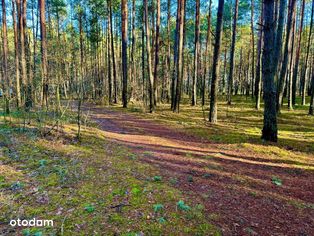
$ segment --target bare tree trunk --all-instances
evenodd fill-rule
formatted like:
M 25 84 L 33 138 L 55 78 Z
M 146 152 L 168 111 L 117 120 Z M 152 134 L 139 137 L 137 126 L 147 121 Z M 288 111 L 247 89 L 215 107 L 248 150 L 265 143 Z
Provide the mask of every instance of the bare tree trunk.
M 230 55 L 230 67 L 229 76 L 228 83 L 229 81 L 228 92 L 228 103 L 230 106 L 232 102 L 233 86 L 234 68 L 234 58 L 236 39 L 236 35 L 238 12 L 239 0 L 235 0 L 234 16 L 233 21 L 232 40 Z
M 223 89 L 222 87 L 222 93 L 225 94 L 226 90 L 225 90 L 227 75 L 227 71 L 226 73 L 227 69 L 227 48 L 225 45 L 224 54 L 224 61 L 223 70 L 222 85 Z
M 128 101 L 128 66 L 127 51 L 128 31 L 128 11 L 127 0 L 123 0 L 121 1 L 122 21 L 122 62 L 123 82 L 123 86 L 122 97 L 123 107 L 127 109 Z
M 298 43 L 296 51 L 295 65 L 294 67 L 293 78 L 292 83 L 293 81 L 292 90 L 292 102 L 294 106 L 296 103 L 297 79 L 299 68 L 300 55 L 302 38 L 302 37 L 304 18 L 305 0 L 302 0 L 301 12 L 301 16 L 299 30 Z
M 42 69 L 41 73 L 42 77 L 42 97 L 41 102 L 43 107 L 46 106 L 48 110 L 48 95 L 49 85 L 47 71 L 47 52 L 46 33 L 46 25 L 45 6 L 45 0 L 39 0 L 40 14 L 40 19 L 41 39 L 41 54 L 42 60 L 41 65 Z
M 145 74 L 145 12 L 145 6 L 143 6 L 144 9 L 142 9 L 143 14 L 142 21 L 142 54 L 142 93 L 143 103 L 145 107 L 146 105 L 146 98 L 145 87 L 146 83 Z
M 290 0 L 289 9 L 288 19 L 287 22 L 286 35 L 285 46 L 283 58 L 282 66 L 278 83 L 277 96 L 277 110 L 279 113 L 282 105 L 282 100 L 285 86 L 285 82 L 287 70 L 289 56 L 291 52 L 291 36 L 292 38 L 291 32 L 292 28 L 294 11 L 295 11 L 296 0 Z
M 26 58 L 25 55 L 25 34 L 23 18 L 24 12 L 24 6 L 26 2 L 26 0 L 16 0 L 17 5 L 18 17 L 18 35 L 20 35 L 19 39 L 20 59 L 21 71 L 22 73 L 21 74 L 23 89 L 23 100 L 25 103 L 25 96 L 27 80 Z
M 206 86 L 206 78 L 208 78 L 211 76 L 207 76 L 208 71 L 207 73 L 207 68 L 210 63 L 208 63 L 209 61 L 209 56 L 211 44 L 211 16 L 212 0 L 210 0 L 209 3 L 209 7 L 207 19 L 207 26 L 208 24 L 207 33 L 206 43 L 205 56 L 204 74 L 203 77 L 204 77 L 203 81 L 203 85 L 202 102 L 203 107 L 205 104 Z M 209 72 L 210 70 L 210 69 L 208 70 Z
M 192 96 L 192 106 L 195 106 L 197 102 L 197 84 L 199 67 L 198 63 L 199 59 L 200 43 L 199 41 L 200 35 L 200 0 L 196 0 L 195 2 L 196 6 L 195 15 L 195 39 L 194 58 L 194 72 L 193 77 Z
M 83 95 L 84 98 L 83 91 L 83 86 L 85 74 L 84 71 L 84 47 L 83 30 L 83 12 L 80 12 L 79 17 L 79 23 L 80 41 L 80 74 L 81 80 L 80 78 L 80 83 L 78 91 L 78 96 L 80 100 Z
M 154 79 L 152 71 L 152 67 L 151 63 L 152 59 L 151 53 L 150 36 L 150 32 L 148 16 L 148 7 L 147 0 L 144 0 L 145 14 L 145 20 L 146 42 L 147 58 L 147 62 L 149 81 L 149 89 L 150 107 L 150 111 L 152 114 L 155 110 L 155 106 L 154 101 L 155 101 L 154 85 Z
M 157 92 L 158 74 L 159 56 L 159 51 L 160 39 L 159 41 L 160 33 L 160 10 L 161 12 L 160 5 L 160 0 L 157 0 L 157 13 L 156 28 L 155 53 L 155 58 L 154 75 L 154 104 L 156 107 L 157 103 L 157 99 L 158 95 Z
M 117 78 L 116 61 L 115 49 L 114 42 L 113 28 L 112 17 L 113 19 L 112 13 L 112 9 L 111 0 L 108 0 L 107 3 L 108 3 L 109 11 L 109 19 L 110 31 L 111 37 L 110 35 L 111 41 L 111 48 L 112 52 L 111 52 L 113 68 L 113 72 L 114 86 L 114 102 L 116 105 L 117 101 Z
M 35 18 L 35 13 L 36 5 L 39 5 L 34 1 L 32 5 L 32 13 L 33 31 L 33 46 L 32 71 L 32 80 L 36 77 L 37 65 L 36 61 L 37 59 L 37 39 L 38 35 L 39 19 L 39 11 L 40 11 L 37 7 L 37 11 L 36 16 Z M 37 102 L 38 100 L 36 96 L 36 90 L 32 89 L 32 93 L 31 97 L 33 98 L 33 103 Z
M 278 69 L 278 65 L 280 57 L 281 57 L 283 32 L 285 15 L 286 10 L 287 0 L 280 0 L 280 8 L 279 13 L 278 26 L 275 39 L 275 44 L 276 42 L 274 56 L 276 58 L 274 66 L 275 72 L 276 73 Z
M 108 24 L 108 28 L 107 45 L 107 52 L 108 70 L 108 91 L 109 105 L 113 104 L 112 103 L 112 78 L 111 61 L 111 50 L 112 52 L 111 45 L 111 36 L 110 31 L 111 31 L 110 27 L 111 27 L 109 23 Z M 110 17 L 108 13 L 108 22 L 110 22 Z
M 253 99 L 254 95 L 254 91 L 255 73 L 255 44 L 254 27 L 254 0 L 251 0 L 251 37 L 252 55 L 252 62 L 251 68 L 252 66 L 251 75 L 251 82 L 252 80 L 251 87 L 252 93 L 251 95 Z
M 294 11 L 292 22 L 293 28 L 292 27 L 291 45 L 290 56 L 289 61 L 289 65 L 288 72 L 286 78 L 287 83 L 288 103 L 288 108 L 289 110 L 293 110 L 293 76 L 294 70 L 293 72 L 294 58 L 294 52 L 295 36 L 294 38 L 296 27 L 296 12 Z
M 276 92 L 274 80 L 275 71 L 274 70 L 274 59 L 275 59 L 273 51 L 274 47 L 274 37 L 275 33 L 274 28 L 274 0 L 264 0 L 264 22 L 263 26 L 264 32 L 264 51 L 262 60 L 263 62 L 262 73 L 264 84 L 264 100 L 265 104 L 264 113 L 264 124 L 262 132 L 262 139 L 268 141 L 277 142 L 277 137 L 278 133 L 277 124 L 276 99 Z
M 314 113 L 314 73 L 312 73 L 311 86 L 311 98 L 310 102 L 309 115 L 312 115 L 313 117 Z
M 259 37 L 257 49 L 257 56 L 256 73 L 255 90 L 256 102 L 255 107 L 258 111 L 260 109 L 261 97 L 262 84 L 261 73 L 261 58 L 262 54 L 263 36 L 263 30 L 262 30 L 264 6 L 263 1 L 261 4 L 261 13 L 259 22 L 260 26 L 258 37 Z
M 136 41 L 135 26 L 136 17 L 135 10 L 136 6 L 135 4 L 135 0 L 132 0 L 132 40 L 131 57 L 131 66 L 132 70 L 131 77 L 131 89 L 130 98 L 132 98 L 134 93 L 135 88 L 133 87 L 137 84 L 135 82 L 136 76 L 136 71 L 135 54 Z
M 21 47 L 22 55 L 22 72 L 24 69 L 25 75 L 24 93 L 25 101 L 25 111 L 29 111 L 32 106 L 32 80 L 31 76 L 28 75 L 29 68 L 26 57 L 30 56 L 29 51 L 29 42 L 27 34 L 27 18 L 26 20 L 27 11 L 26 13 L 27 8 L 27 4 L 26 0 L 23 0 L 21 6 L 21 14 L 22 12 L 21 19 L 21 23 L 22 27 L 21 34 L 21 38 L 23 42 Z
M 2 35 L 3 41 L 2 45 L 3 47 L 3 88 L 4 92 L 5 108 L 5 113 L 8 114 L 10 113 L 10 105 L 9 103 L 11 95 L 10 92 L 10 80 L 8 74 L 8 49 L 7 30 L 6 10 L 6 7 L 5 0 L 2 0 Z
M 168 0 L 167 3 L 167 51 L 166 66 L 165 87 L 165 91 L 163 91 L 163 99 L 167 98 L 167 102 L 169 102 L 170 98 L 169 90 L 170 80 L 171 61 L 171 51 L 170 34 L 171 34 L 170 29 L 171 25 L 170 27 L 171 21 L 170 23 L 171 17 L 171 0 Z
M 20 78 L 19 59 L 19 47 L 18 32 L 16 20 L 16 12 L 15 8 L 16 4 L 15 5 L 15 0 L 12 0 L 12 15 L 13 19 L 14 37 L 15 55 L 15 62 L 16 80 L 16 87 L 15 85 L 16 91 L 16 104 L 18 109 L 19 109 L 21 105 L 21 101 Z
M 303 71 L 301 76 L 302 92 L 302 105 L 305 105 L 306 101 L 305 102 L 306 92 L 306 74 L 308 69 L 309 71 L 308 65 L 310 50 L 311 43 L 312 37 L 313 26 L 314 8 L 314 0 L 312 0 L 312 7 L 310 25 L 310 29 L 308 37 L 306 53 L 306 57 L 305 59 Z
M 183 53 L 184 47 L 183 49 L 184 41 L 184 25 L 185 5 L 185 0 L 181 0 L 179 4 L 180 6 L 178 9 L 178 33 L 177 37 L 178 42 L 177 55 L 177 60 L 176 69 L 177 75 L 176 82 L 176 91 L 174 104 L 173 111 L 179 113 L 180 109 L 181 92 L 182 88 L 183 72 Z
M 218 10 L 217 15 L 217 20 L 216 29 L 215 40 L 214 53 L 212 70 L 211 95 L 210 106 L 209 121 L 212 123 L 217 123 L 217 113 L 218 88 L 219 60 L 220 50 L 221 38 L 223 21 L 224 1 L 225 0 L 219 0 Z
M 180 15 L 181 11 L 180 8 L 182 5 L 180 1 L 177 1 L 177 11 L 176 22 L 176 26 L 174 42 L 174 48 L 173 61 L 174 61 L 173 65 L 173 69 L 171 87 L 171 109 L 174 111 L 175 104 L 176 88 L 177 70 L 178 50 L 179 36 L 178 38 L 179 32 L 179 27 Z

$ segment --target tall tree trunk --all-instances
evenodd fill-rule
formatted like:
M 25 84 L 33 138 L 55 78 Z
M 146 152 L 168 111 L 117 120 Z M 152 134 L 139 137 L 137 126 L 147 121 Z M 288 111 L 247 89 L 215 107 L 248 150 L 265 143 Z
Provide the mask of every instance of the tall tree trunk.
M 286 34 L 285 45 L 282 66 L 278 83 L 277 96 L 277 110 L 279 113 L 282 105 L 282 100 L 284 92 L 286 76 L 287 72 L 288 62 L 289 56 L 291 52 L 291 36 L 292 38 L 291 32 L 293 25 L 293 17 L 295 9 L 296 4 L 296 0 L 290 0 L 289 7 L 289 11 L 287 23 Z
M 15 84 L 16 92 L 16 104 L 18 109 L 20 108 L 21 104 L 21 99 L 20 78 L 19 59 L 19 45 L 18 32 L 16 20 L 16 8 L 15 0 L 12 0 L 12 15 L 13 21 L 14 37 L 15 55 L 15 63 L 16 81 L 16 86 Z
M 168 103 L 170 99 L 169 89 L 170 81 L 171 60 L 171 44 L 170 40 L 171 28 L 171 7 L 171 0 L 168 0 L 167 3 L 167 53 L 166 64 L 167 62 L 166 76 L 165 81 L 166 79 L 165 85 L 166 83 L 166 92 L 164 93 Z
M 136 75 L 136 71 L 135 54 L 136 42 L 135 25 L 136 17 L 135 10 L 136 6 L 135 4 L 135 0 L 132 0 L 132 40 L 131 57 L 131 66 L 132 70 L 131 77 L 131 89 L 130 98 L 132 98 L 134 93 L 135 88 L 134 87 L 136 83 L 135 84 Z
M 224 62 L 223 69 L 222 84 L 222 93 L 225 94 L 226 90 L 225 91 L 227 76 L 227 55 L 228 49 L 227 51 L 227 46 L 225 46 L 224 53 Z
M 258 31 L 258 36 L 257 55 L 256 72 L 255 91 L 256 102 L 255 107 L 258 111 L 260 109 L 261 97 L 262 84 L 261 73 L 261 58 L 262 54 L 263 36 L 263 30 L 262 26 L 263 22 L 263 19 L 264 5 L 262 1 L 261 6 L 261 13 L 259 22 L 260 26 L 259 33 Z
M 150 111 L 152 114 L 155 110 L 155 106 L 154 101 L 155 101 L 154 85 L 154 79 L 152 71 L 152 58 L 151 54 L 150 35 L 150 30 L 148 16 L 149 10 L 148 12 L 148 7 L 147 0 L 144 0 L 145 16 L 145 25 L 146 41 L 147 59 L 147 64 L 149 80 L 149 93 L 150 107 Z
M 36 5 L 37 5 L 35 0 L 32 5 L 32 11 L 33 33 L 33 46 L 32 71 L 32 76 L 33 80 L 36 76 L 37 66 L 36 60 L 37 62 L 37 39 L 38 35 L 39 19 L 39 8 L 37 8 L 37 11 L 36 16 L 35 18 L 35 13 Z M 32 89 L 32 93 L 33 103 L 38 101 L 37 97 L 35 96 L 36 94 L 36 90 Z
M 178 31 L 177 38 L 178 42 L 177 55 L 176 72 L 177 76 L 176 81 L 176 90 L 173 111 L 179 113 L 180 109 L 180 104 L 182 87 L 183 73 L 183 53 L 184 47 L 183 49 L 184 41 L 184 28 L 185 4 L 185 0 L 183 0 L 179 2 L 178 13 Z
M 142 94 L 143 102 L 144 106 L 147 106 L 146 101 L 145 84 L 146 86 L 145 71 L 145 11 L 145 7 L 143 4 L 143 8 L 142 10 L 143 14 L 142 21 L 142 43 L 141 47 L 142 55 Z
M 301 49 L 302 36 L 303 28 L 304 18 L 305 0 L 302 0 L 301 12 L 301 16 L 299 30 L 298 43 L 296 51 L 295 64 L 294 69 L 292 83 L 293 81 L 292 90 L 292 102 L 294 106 L 296 103 L 297 82 L 297 78 L 299 69 L 300 53 Z
M 207 76 L 208 71 L 207 73 L 207 68 L 210 63 L 209 62 L 209 56 L 211 45 L 211 16 L 212 0 L 210 0 L 209 3 L 209 7 L 207 19 L 207 26 L 208 24 L 207 33 L 206 43 L 205 56 L 204 74 L 203 85 L 202 102 L 203 107 L 205 104 L 206 86 L 206 78 L 208 78 L 208 81 L 210 76 Z M 210 70 L 210 69 L 208 70 L 209 72 Z
M 40 20 L 41 40 L 41 59 L 42 57 L 41 66 L 42 88 L 41 101 L 42 107 L 46 106 L 48 110 L 48 92 L 49 88 L 47 72 L 47 51 L 46 32 L 46 24 L 45 7 L 46 1 L 44 0 L 39 0 L 40 16 Z
M 128 102 L 128 64 L 127 51 L 128 31 L 128 11 L 127 0 L 123 0 L 121 1 L 122 21 L 122 61 L 123 83 L 122 100 L 124 109 L 125 108 L 127 108 Z
M 11 95 L 10 92 L 10 80 L 8 74 L 8 49 L 7 30 L 6 10 L 6 7 L 5 0 L 2 0 L 2 36 L 3 40 L 2 44 L 3 48 L 3 88 L 4 92 L 5 108 L 5 113 L 8 114 L 10 113 L 10 105 L 9 103 Z
M 312 115 L 313 117 L 314 113 L 314 73 L 312 73 L 311 86 L 311 98 L 310 102 L 309 115 Z
M 151 49 L 152 61 L 152 65 L 154 65 L 154 58 L 153 54 L 154 56 L 155 46 L 155 0 L 154 1 L 150 1 L 151 5 L 150 3 L 149 13 L 151 14 Z
M 25 82 L 24 87 L 25 107 L 25 111 L 29 111 L 32 106 L 32 79 L 28 72 L 29 72 L 29 64 L 27 61 L 26 57 L 30 58 L 29 57 L 30 53 L 29 46 L 29 41 L 27 33 L 27 18 L 26 20 L 27 12 L 27 1 L 23 0 L 21 6 L 21 14 L 22 12 L 21 18 L 21 22 L 22 28 L 21 32 L 24 32 L 20 35 L 23 42 L 21 47 L 22 54 L 25 56 L 22 55 L 22 71 L 25 70 Z
M 193 77 L 192 96 L 192 106 L 195 106 L 197 102 L 197 84 L 199 68 L 198 62 L 199 60 L 199 56 L 200 44 L 199 40 L 200 36 L 200 0 L 196 0 L 195 2 L 196 6 L 195 15 L 195 39 L 194 58 L 194 72 Z
M 233 86 L 234 68 L 234 56 L 235 52 L 236 36 L 237 23 L 238 13 L 239 0 L 235 0 L 235 4 L 233 22 L 232 39 L 230 55 L 230 67 L 229 76 L 228 83 L 229 81 L 228 92 L 228 103 L 230 106 L 232 102 Z
M 80 41 L 80 74 L 81 80 L 80 78 L 80 83 L 78 91 L 78 94 L 77 94 L 81 101 L 81 96 L 83 96 L 83 86 L 85 73 L 84 72 L 84 47 L 83 30 L 83 12 L 80 12 L 79 17 L 79 23 Z
M 293 72 L 293 67 L 295 60 L 294 55 L 294 51 L 295 37 L 292 35 L 295 35 L 296 25 L 296 12 L 294 11 L 292 22 L 293 27 L 292 27 L 291 46 L 288 71 L 286 78 L 287 84 L 287 90 L 286 90 L 288 94 L 288 108 L 289 110 L 293 110 L 293 76 L 294 70 Z
M 278 27 L 276 32 L 275 41 L 275 49 L 274 56 L 276 60 L 275 60 L 274 68 L 276 75 L 277 73 L 279 60 L 281 56 L 282 43 L 284 24 L 284 22 L 286 10 L 287 0 L 280 0 L 280 6 L 278 23 Z
M 221 38 L 223 21 L 224 1 L 225 0 L 219 0 L 218 10 L 217 15 L 217 20 L 216 29 L 215 40 L 214 53 L 212 70 L 211 93 L 210 107 L 209 120 L 212 123 L 217 123 L 217 109 L 218 92 L 219 64 L 219 60 L 220 50 Z
M 251 82 L 252 80 L 251 87 L 252 93 L 251 95 L 253 99 L 254 95 L 254 91 L 255 73 L 255 44 L 254 27 L 254 0 L 251 0 L 251 38 L 252 56 L 252 62 L 251 68 L 252 66 L 251 75 Z
M 275 71 L 273 66 L 275 62 L 274 61 L 275 58 L 273 53 L 274 47 L 274 37 L 275 33 L 274 28 L 274 0 L 264 0 L 264 22 L 263 26 L 264 32 L 264 50 L 262 59 L 263 63 L 262 70 L 262 75 L 264 83 L 264 100 L 265 104 L 264 113 L 264 124 L 262 132 L 262 139 L 268 141 L 277 142 L 277 137 L 278 133 L 277 124 L 276 99 L 276 92 L 274 80 Z
M 113 104 L 112 103 L 112 78 L 111 61 L 111 43 L 110 24 L 108 23 L 108 27 L 107 46 L 107 53 L 108 71 L 108 93 L 109 105 Z M 110 17 L 108 13 L 108 21 L 109 22 L 110 21 Z
M 112 7 L 111 0 L 108 0 L 107 3 L 108 3 L 109 13 L 109 20 L 110 30 L 111 48 L 111 52 L 113 68 L 113 72 L 114 88 L 114 102 L 116 105 L 117 101 L 117 75 L 116 62 L 116 58 L 114 42 L 113 28 L 113 24 Z
M 309 70 L 308 65 L 310 50 L 311 43 L 312 37 L 313 26 L 314 10 L 314 0 L 312 0 L 312 7 L 311 14 L 310 27 L 307 44 L 306 52 L 306 56 L 304 64 L 304 67 L 301 75 L 302 93 L 302 105 L 305 105 L 306 101 L 305 102 L 306 92 L 306 78 L 307 70 Z
M 24 15 L 26 12 L 26 8 L 24 11 L 24 7 L 26 4 L 26 0 L 16 0 L 17 4 L 18 14 L 18 35 L 20 35 L 19 39 L 20 57 L 21 73 L 23 88 L 23 99 L 25 103 L 26 88 L 27 84 L 27 70 L 26 65 L 25 46 L 25 38 L 24 19 Z
M 156 107 L 157 103 L 157 99 L 158 95 L 157 92 L 158 74 L 159 56 L 159 51 L 160 39 L 159 41 L 160 33 L 160 16 L 161 12 L 160 5 L 160 0 L 157 0 L 157 12 L 156 29 L 156 33 L 155 50 L 155 54 L 154 79 L 154 104 Z
M 182 5 L 180 1 L 177 1 L 177 8 L 176 23 L 176 27 L 174 40 L 174 44 L 173 65 L 173 69 L 171 87 L 171 108 L 174 112 L 175 103 L 176 89 L 177 69 L 178 52 L 179 34 L 179 27 L 180 15 L 181 11 L 180 9 Z

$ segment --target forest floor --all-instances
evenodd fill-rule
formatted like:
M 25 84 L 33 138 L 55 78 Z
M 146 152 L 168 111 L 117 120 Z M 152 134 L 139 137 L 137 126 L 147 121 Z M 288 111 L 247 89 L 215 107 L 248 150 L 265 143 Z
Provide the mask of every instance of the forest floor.
M 141 113 L 141 109 L 134 107 L 129 108 L 129 114 L 119 108 L 114 111 L 110 109 L 97 108 L 92 109 L 92 117 L 105 132 L 105 136 L 120 144 L 125 145 L 138 154 L 145 154 L 141 161 L 160 169 L 164 178 L 170 182 L 175 179 L 175 187 L 179 189 L 190 199 L 205 206 L 207 213 L 213 216 L 211 221 L 220 227 L 224 235 L 313 235 L 314 219 L 314 181 L 314 145 L 314 118 L 306 115 L 306 110 L 300 108 L 293 112 L 283 112 L 279 118 L 279 136 L 280 140 L 278 145 L 269 145 L 260 140 L 262 113 L 257 111 L 252 111 L 252 104 L 246 100 L 238 99 L 234 106 L 229 107 L 221 105 L 220 124 L 212 126 L 205 122 L 203 111 L 198 107 L 183 106 L 180 114 L 171 113 L 168 106 L 161 106 L 155 114 Z
M 253 104 L 248 100 L 239 97 L 233 106 L 220 105 L 218 125 L 211 125 L 204 121 L 204 114 L 201 107 L 192 107 L 184 105 L 180 114 L 171 113 L 167 105 L 161 105 L 155 114 L 144 113 L 140 107 L 132 106 L 127 110 L 116 107 L 110 108 L 88 104 L 84 105 L 84 112 L 95 123 L 83 129 L 82 143 L 74 141 L 76 129 L 73 117 L 64 122 L 62 132 L 57 132 L 44 138 L 37 135 L 33 128 L 28 128 L 26 132 L 18 132 L 18 128 L 3 123 L 0 128 L 2 157 L 0 153 L 0 199 L 4 204 L 0 205 L 0 233 L 22 232 L 26 235 L 39 232 L 69 235 L 77 234 L 86 235 L 116 234 L 121 235 L 306 235 L 313 235 L 314 213 L 314 119 L 306 115 L 306 109 L 302 106 L 291 112 L 285 111 L 279 116 L 279 144 L 271 145 L 260 140 L 260 132 L 262 124 L 262 112 L 253 110 Z M 57 227 L 50 229 L 18 229 L 8 228 L 6 218 L 11 220 L 13 216 L 51 218 L 57 222 Z

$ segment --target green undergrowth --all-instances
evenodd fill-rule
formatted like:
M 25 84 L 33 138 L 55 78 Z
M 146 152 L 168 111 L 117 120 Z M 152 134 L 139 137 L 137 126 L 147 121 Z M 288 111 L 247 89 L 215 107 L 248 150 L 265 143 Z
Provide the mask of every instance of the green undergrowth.
M 93 128 L 83 132 L 81 143 L 77 142 L 75 138 L 75 126 L 66 125 L 61 136 L 54 132 L 44 138 L 38 134 L 35 128 L 28 128 L 23 131 L 18 127 L 8 124 L 0 123 L 0 235 L 135 235 L 220 235 L 219 230 L 211 224 L 209 218 L 205 215 L 203 206 L 194 201 L 184 198 L 183 194 L 162 178 L 157 169 L 139 161 L 141 156 L 131 152 L 126 148 L 107 140 L 101 131 Z M 12 228 L 9 224 L 10 219 L 45 219 L 54 221 L 54 226 L 50 228 Z

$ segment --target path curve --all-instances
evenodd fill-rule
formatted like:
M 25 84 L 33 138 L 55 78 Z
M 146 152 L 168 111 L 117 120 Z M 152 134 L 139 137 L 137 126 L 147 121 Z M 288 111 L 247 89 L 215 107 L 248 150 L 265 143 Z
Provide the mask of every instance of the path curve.
M 252 153 L 243 153 L 241 149 L 233 150 L 226 150 L 223 145 L 207 142 L 170 127 L 165 126 L 148 119 L 144 119 L 128 113 L 90 106 L 85 106 L 85 110 L 89 109 L 91 118 L 98 123 L 100 129 L 104 131 L 107 138 L 126 146 L 139 155 L 143 156 L 140 160 L 155 166 L 159 168 L 165 180 L 175 180 L 175 187 L 179 189 L 188 197 L 196 203 L 204 205 L 210 221 L 222 228 L 223 235 L 298 235 L 309 236 L 314 235 L 314 180 L 314 171 L 304 171 L 303 169 L 259 156 Z M 272 176 L 276 176 L 283 180 L 283 186 L 275 186 L 271 180 Z

